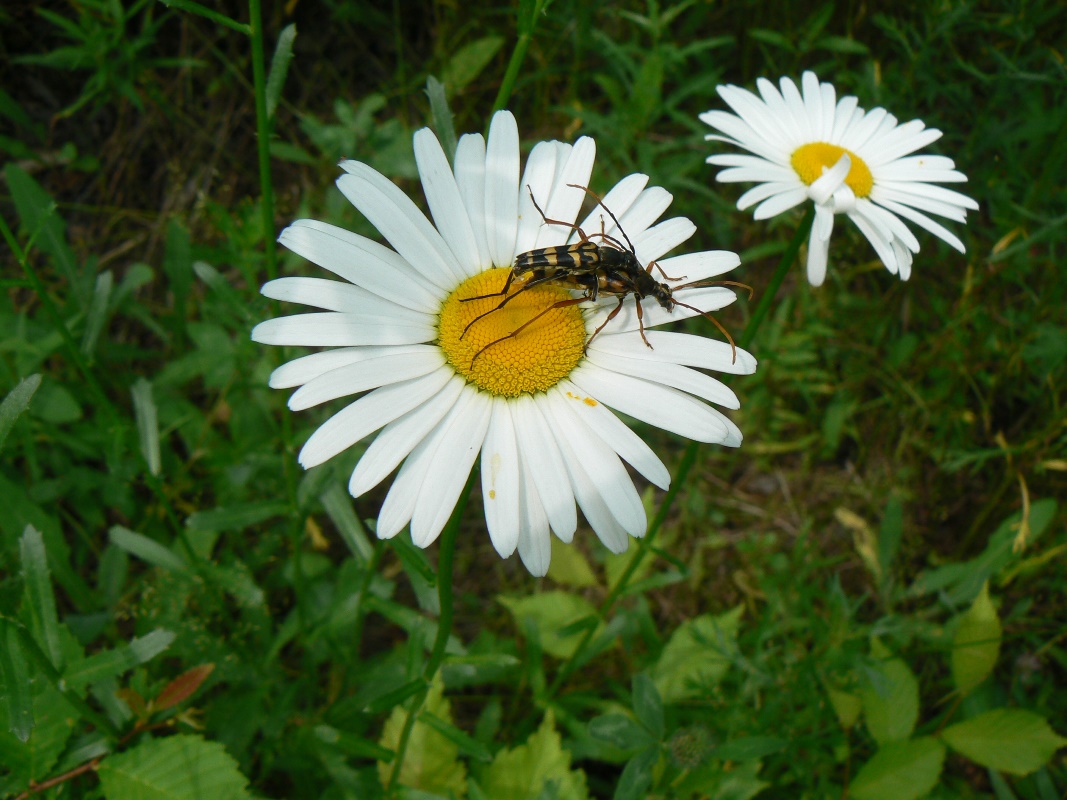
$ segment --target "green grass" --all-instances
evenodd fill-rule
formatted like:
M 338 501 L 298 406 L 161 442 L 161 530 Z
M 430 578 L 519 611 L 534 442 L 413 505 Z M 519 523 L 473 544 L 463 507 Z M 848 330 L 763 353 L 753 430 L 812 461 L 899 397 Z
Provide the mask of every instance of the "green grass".
M 287 23 L 298 31 L 271 125 L 273 224 L 265 229 L 247 8 L 211 5 L 241 24 L 231 28 L 175 6 L 77 0 L 54 15 L 6 8 L 0 14 L 0 213 L 10 233 L 0 285 L 0 636 L 0 797 L 14 797 L 51 778 L 41 796 L 134 798 L 135 784 L 190 798 L 216 780 L 214 795 L 290 798 L 382 797 L 389 759 L 436 633 L 438 551 L 373 537 L 382 489 L 353 501 L 343 487 L 366 443 L 307 473 L 295 463 L 300 445 L 333 408 L 293 414 L 266 382 L 271 369 L 292 356 L 250 342 L 251 326 L 281 312 L 257 292 L 270 273 L 269 242 L 293 218 L 318 217 L 373 237 L 374 231 L 332 186 L 339 157 L 359 158 L 392 177 L 421 204 L 410 134 L 433 121 L 425 88 L 431 76 L 444 80 L 457 131 L 484 131 L 521 31 L 530 41 L 508 101 L 525 140 L 597 138 L 596 191 L 637 170 L 675 194 L 671 212 L 698 223 L 692 247 L 741 252 L 737 277 L 762 295 L 801 215 L 760 223 L 734 208 L 741 188 L 715 183 L 697 113 L 722 106 L 714 86 L 815 70 L 844 93 L 945 131 L 931 150 L 953 157 L 981 207 L 965 226 L 949 225 L 968 246 L 963 257 L 924 232 L 910 282 L 891 277 L 851 225 L 836 226 L 827 285 L 813 290 L 794 266 L 750 348 L 761 362 L 756 375 L 732 380 L 746 443 L 737 451 L 702 447 L 650 550 L 617 602 L 604 607 L 630 556 L 611 557 L 582 525 L 574 546 L 555 548 L 550 578 L 538 581 L 491 549 L 475 491 L 457 539 L 453 645 L 409 744 L 399 797 L 511 797 L 510 778 L 532 797 L 899 798 L 911 796 L 1051 800 L 1067 793 L 1063 740 L 1067 710 L 1067 545 L 1060 499 L 1067 495 L 1067 340 L 1063 176 L 1067 167 L 1067 90 L 1061 50 L 1067 26 L 1058 3 L 867 5 L 553 2 L 546 9 L 445 4 L 303 3 L 264 9 L 267 59 Z M 677 436 L 637 427 L 674 473 L 686 448 Z M 737 337 L 754 307 L 742 300 L 720 317 Z M 279 274 L 317 274 L 304 260 L 279 250 Z M 650 488 L 644 496 L 652 519 L 664 495 Z

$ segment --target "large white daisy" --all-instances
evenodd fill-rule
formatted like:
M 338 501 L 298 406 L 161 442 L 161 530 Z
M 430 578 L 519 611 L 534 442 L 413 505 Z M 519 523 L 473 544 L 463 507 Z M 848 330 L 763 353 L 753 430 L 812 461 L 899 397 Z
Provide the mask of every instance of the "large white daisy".
M 907 281 L 920 243 L 900 218 L 913 221 L 962 253 L 966 251 L 961 240 L 927 214 L 965 223 L 966 210 L 977 210 L 978 204 L 966 195 L 934 184 L 967 181 L 948 157 L 914 153 L 943 135 L 917 119 L 902 125 L 882 107 L 867 111 L 858 107 L 857 97 L 847 96 L 835 102 L 835 88 L 809 71 L 802 76 L 803 94 L 789 77 L 780 79 L 781 92 L 766 78 L 756 81 L 760 96 L 734 85 L 717 86 L 718 93 L 737 114 L 713 110 L 699 115 L 701 120 L 724 134 L 705 137 L 743 148 L 754 155 L 712 155 L 706 161 L 725 168 L 716 175 L 721 182 L 760 182 L 737 201 L 739 210 L 755 205 L 755 219 L 768 219 L 810 199 L 815 205 L 815 217 L 809 241 L 807 272 L 810 283 L 818 287 L 824 280 L 835 214 L 846 214 L 867 238 L 888 270 Z
M 375 226 L 393 249 L 322 221 L 299 220 L 285 230 L 278 241 L 344 281 L 291 276 L 268 282 L 261 291 L 268 297 L 316 307 L 324 311 L 268 320 L 255 327 L 252 339 L 265 344 L 331 347 L 280 366 L 271 376 L 272 388 L 298 388 L 288 403 L 296 411 L 342 397 L 362 395 L 325 422 L 305 443 L 298 460 L 307 468 L 321 463 L 381 429 L 358 463 L 348 486 L 353 497 L 363 494 L 400 467 L 381 509 L 376 534 L 391 538 L 409 524 L 414 543 L 424 548 L 440 534 L 479 455 L 486 522 L 494 547 L 505 558 L 516 550 L 532 574 L 545 575 L 550 557 L 549 531 L 568 543 L 578 527 L 575 501 L 602 542 L 615 553 L 646 532 L 646 514 L 623 460 L 656 485 L 666 489 L 670 476 L 658 456 L 607 407 L 694 440 L 739 446 L 742 436 L 735 424 L 705 401 L 737 409 L 736 394 L 700 368 L 744 375 L 756 369 L 753 357 L 730 344 L 680 332 L 646 331 L 650 348 L 642 341 L 633 295 L 585 352 L 587 340 L 618 302 L 604 295 L 596 303 L 553 308 L 514 337 L 491 344 L 573 293 L 552 284 L 523 289 L 509 304 L 482 317 L 463 333 L 470 321 L 499 305 L 498 297 L 462 303 L 463 299 L 501 291 L 516 254 L 578 240 L 570 226 L 545 224 L 533 204 L 532 194 L 550 220 L 574 222 L 584 201 L 589 180 L 596 150 L 592 140 L 540 142 L 532 149 L 520 179 L 519 135 L 511 113 L 495 114 L 488 138 L 467 134 L 460 139 L 452 168 L 432 131 L 417 131 L 413 147 L 433 224 L 399 188 L 366 164 L 345 160 L 338 188 Z M 619 182 L 603 199 L 633 243 L 642 265 L 658 259 L 690 237 L 696 226 L 681 217 L 654 224 L 671 203 L 671 194 L 636 173 Z M 711 279 L 739 264 L 738 255 L 708 250 L 661 260 L 664 272 L 687 283 Z M 715 286 L 680 290 L 678 299 L 703 311 L 721 309 L 736 298 L 728 288 Z M 670 313 L 649 299 L 644 305 L 645 329 L 695 314 L 679 305 Z M 585 232 L 620 236 L 599 205 L 581 224 Z

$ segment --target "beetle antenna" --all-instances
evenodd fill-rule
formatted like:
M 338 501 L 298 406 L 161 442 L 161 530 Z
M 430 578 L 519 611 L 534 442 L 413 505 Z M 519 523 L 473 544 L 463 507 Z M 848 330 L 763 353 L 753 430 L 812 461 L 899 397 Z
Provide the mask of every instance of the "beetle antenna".
M 601 197 L 591 190 L 589 187 L 576 184 L 568 184 L 569 187 L 583 190 L 597 200 L 598 203 L 611 218 L 626 241 L 632 253 L 636 254 L 636 250 L 621 225 L 618 219 L 615 215 L 604 203 Z
M 732 356 L 731 361 L 732 365 L 736 363 L 736 345 L 733 338 L 723 325 L 708 312 L 704 312 L 693 306 L 676 301 L 675 304 L 696 312 L 709 320 L 720 330 L 730 343 Z

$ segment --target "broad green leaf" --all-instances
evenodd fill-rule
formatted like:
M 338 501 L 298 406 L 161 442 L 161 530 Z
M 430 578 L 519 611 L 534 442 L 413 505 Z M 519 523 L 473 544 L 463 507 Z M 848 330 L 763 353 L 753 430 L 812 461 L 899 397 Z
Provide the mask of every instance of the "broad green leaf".
M 289 24 L 280 32 L 272 58 L 265 89 L 267 117 L 272 120 L 280 99 L 292 57 L 293 46 L 297 32 L 295 24 Z
M 640 673 L 634 676 L 632 683 L 632 698 L 634 713 L 639 720 L 655 738 L 660 739 L 664 736 L 664 714 L 662 700 L 651 678 L 647 674 Z
M 150 474 L 157 476 L 161 473 L 161 464 L 159 430 L 157 410 L 152 394 L 152 384 L 142 377 L 137 380 L 132 387 L 131 392 L 138 432 L 140 446 L 142 454 L 148 466 Z
M 608 743 L 622 750 L 633 750 L 653 745 L 656 741 L 647 728 L 635 721 L 625 714 L 612 713 L 594 717 L 589 723 L 588 729 L 590 735 L 594 738 Z
M 23 380 L 11 390 L 0 405 L 0 448 L 1 450 L 10 431 L 18 418 L 28 407 L 42 380 L 41 374 L 35 374 Z
M 863 708 L 862 698 L 855 693 L 834 687 L 829 681 L 824 679 L 823 684 L 841 726 L 845 731 L 856 725 Z
M 172 572 L 184 572 L 189 568 L 184 559 L 167 547 L 140 534 L 120 526 L 113 526 L 109 531 L 109 539 L 116 546 L 150 564 Z
M 167 649 L 176 638 L 174 633 L 163 630 L 155 630 L 143 637 L 135 638 L 128 643 L 117 648 L 96 653 L 71 666 L 63 676 L 72 687 L 81 688 L 118 675 L 150 660 Z
M 919 706 L 919 689 L 917 679 L 904 661 L 898 658 L 889 658 L 890 652 L 877 640 L 872 640 L 871 657 L 881 660 L 872 667 L 866 684 L 860 691 L 868 731 L 881 747 L 893 742 L 902 741 L 910 737 L 918 718 Z
M 33 729 L 27 740 L 23 741 L 13 733 L 8 732 L 11 724 L 7 717 L 7 703 L 0 704 L 0 774 L 10 772 L 24 789 L 32 781 L 40 781 L 48 778 L 57 759 L 64 749 L 76 722 L 71 707 L 63 698 L 60 692 L 51 685 L 38 678 L 30 692 L 34 694 L 32 701 Z
M 20 554 L 23 578 L 25 583 L 25 606 L 30 616 L 30 631 L 57 671 L 62 671 L 64 664 L 64 656 L 60 640 L 60 628 L 48 566 L 46 550 L 42 533 L 28 524 L 20 541 Z
M 722 680 L 733 659 L 743 606 L 739 606 L 719 616 L 703 615 L 682 624 L 670 637 L 653 670 L 653 681 L 664 703 L 668 704 L 703 695 Z
M 891 743 L 882 748 L 861 768 L 849 787 L 848 796 L 857 800 L 914 800 L 928 793 L 938 783 L 945 756 L 945 748 L 939 741 L 931 737 L 925 737 L 914 740 Z
M 586 599 L 563 591 L 551 591 L 520 598 L 501 597 L 500 602 L 508 608 L 518 624 L 520 630 L 526 630 L 525 619 L 539 631 L 542 648 L 548 653 L 563 660 L 572 656 L 583 634 L 568 628 L 578 621 L 596 618 L 596 610 Z M 598 622 L 596 627 L 601 628 L 603 624 Z
M 551 557 L 549 570 L 547 577 L 555 583 L 573 588 L 586 588 L 597 585 L 597 580 L 588 560 L 580 549 L 563 543 L 554 535 L 551 539 Z
M 446 736 L 420 720 L 412 728 L 399 778 L 399 784 L 408 788 L 446 795 L 451 791 L 461 796 L 466 784 L 466 768 L 458 758 L 460 748 Z M 385 724 L 378 744 L 395 752 L 409 713 L 403 706 L 396 705 Z M 448 723 L 452 722 L 449 702 L 443 696 L 443 686 L 438 680 L 430 690 L 422 710 Z M 378 761 L 378 774 L 383 785 L 388 784 L 395 762 Z
M 504 43 L 503 37 L 491 35 L 473 41 L 457 50 L 444 68 L 441 81 L 453 96 L 460 92 L 483 71 Z
M 246 789 L 247 780 L 241 773 L 237 763 L 227 752 L 222 744 L 206 741 L 198 736 L 181 734 L 161 739 L 148 740 L 125 752 L 110 756 L 102 761 L 97 771 L 105 797 L 110 800 L 242 800 L 251 797 Z
M 1016 775 L 1027 775 L 1049 762 L 1055 752 L 1067 744 L 1067 740 L 1055 733 L 1044 718 L 1032 712 L 1021 709 L 996 709 L 949 727 L 942 731 L 941 738 L 953 749 L 984 767 Z
M 585 775 L 581 770 L 571 770 L 571 753 L 563 748 L 560 734 L 556 731 L 552 712 L 547 712 L 538 730 L 530 736 L 526 743 L 515 748 L 501 750 L 492 763 L 479 775 L 479 783 L 486 797 L 513 800 L 535 800 L 548 782 L 554 781 L 559 800 L 586 800 L 588 794 Z
M 990 600 L 987 582 L 970 608 L 959 619 L 953 642 L 951 665 L 954 682 L 961 693 L 966 694 L 983 682 L 992 671 L 999 655 L 1002 631 L 997 613 Z
M 29 671 L 14 622 L 0 617 L 0 696 L 5 700 L 0 707 L 0 717 L 6 718 L 6 723 L 0 730 L 13 734 L 18 741 L 25 743 L 29 738 L 34 727 L 33 706 L 29 680 Z
M 647 791 L 653 780 L 653 769 L 659 760 L 659 750 L 654 747 L 650 747 L 631 758 L 627 763 L 616 785 L 616 790 L 613 796 L 613 800 L 642 800 L 648 796 Z

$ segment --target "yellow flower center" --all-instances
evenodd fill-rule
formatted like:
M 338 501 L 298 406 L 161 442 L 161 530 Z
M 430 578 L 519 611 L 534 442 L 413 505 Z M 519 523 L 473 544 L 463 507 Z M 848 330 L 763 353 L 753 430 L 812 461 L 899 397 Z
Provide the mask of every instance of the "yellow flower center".
M 469 382 L 494 395 L 510 397 L 546 391 L 572 372 L 583 357 L 586 335 L 584 320 L 577 304 L 553 309 L 554 304 L 572 299 L 570 293 L 561 287 L 542 285 L 527 289 L 514 283 L 509 291 L 510 301 L 500 309 L 502 294 L 463 303 L 463 298 L 477 297 L 502 291 L 509 269 L 497 268 L 483 272 L 464 281 L 448 296 L 441 309 L 438 342 L 452 368 Z
M 851 167 L 845 181 L 857 198 L 868 197 L 873 187 L 873 177 L 869 168 L 863 160 L 853 152 L 839 146 L 822 142 L 804 144 L 791 154 L 791 165 L 805 184 L 810 185 L 823 176 L 824 169 L 831 169 L 840 159 L 846 153 L 851 159 Z

